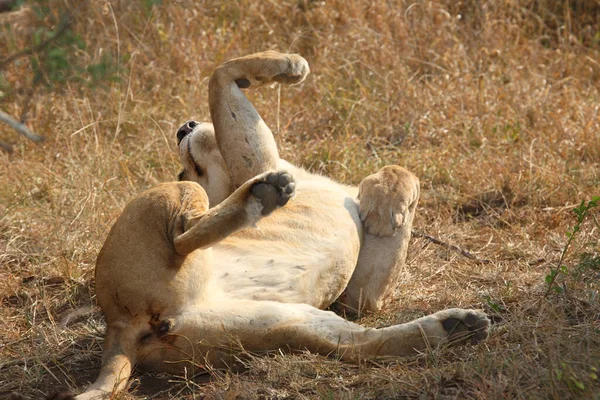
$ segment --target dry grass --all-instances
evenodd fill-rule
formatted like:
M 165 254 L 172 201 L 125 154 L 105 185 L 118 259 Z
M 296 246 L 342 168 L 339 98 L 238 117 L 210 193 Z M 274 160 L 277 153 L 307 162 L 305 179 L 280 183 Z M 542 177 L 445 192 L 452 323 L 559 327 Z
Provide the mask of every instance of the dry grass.
M 150 1 L 85 2 L 73 9 L 77 30 L 89 45 L 77 56 L 95 61 L 108 51 L 124 70 L 122 81 L 102 90 L 87 90 L 71 84 L 59 93 L 37 92 L 28 125 L 48 138 L 42 147 L 18 138 L 6 126 L 0 125 L 0 141 L 15 143 L 13 155 L 0 152 L 0 398 L 14 391 L 34 399 L 62 387 L 78 391 L 94 379 L 99 367 L 103 322 L 100 312 L 72 313 L 94 305 L 93 269 L 95 257 L 108 230 L 127 201 L 147 187 L 176 177 L 178 162 L 174 149 L 174 129 L 187 118 L 208 119 L 207 77 L 217 64 L 232 57 L 266 49 L 299 52 L 309 60 L 313 72 L 302 86 L 280 89 L 281 108 L 277 107 L 278 90 L 264 90 L 249 94 L 273 130 L 284 158 L 352 184 L 385 164 L 398 163 L 411 169 L 421 178 L 423 194 L 415 228 L 463 247 L 493 262 L 481 265 L 419 239 L 412 240 L 409 266 L 392 305 L 386 311 L 360 319 L 365 325 L 382 326 L 452 306 L 485 308 L 497 322 L 489 341 L 479 346 L 443 349 L 412 359 L 350 365 L 310 354 L 250 357 L 244 372 L 214 371 L 194 379 L 143 374 L 134 398 L 434 398 L 597 398 L 600 388 L 600 312 L 598 264 L 580 263 L 579 254 L 600 252 L 599 211 L 586 220 L 566 259 L 569 276 L 558 280 L 567 287 L 565 294 L 545 296 L 544 278 L 555 265 L 566 242 L 565 232 L 574 224 L 573 206 L 600 193 L 600 4 L 594 0 L 412 1 L 369 2 L 365 0 L 196 2 L 186 0 L 150 6 Z M 0 102 L 2 110 L 19 116 L 28 87 L 26 62 L 10 64 L 4 76 L 17 90 Z M 27 28 L 3 25 L 0 30 L 0 53 L 10 54 L 27 44 Z

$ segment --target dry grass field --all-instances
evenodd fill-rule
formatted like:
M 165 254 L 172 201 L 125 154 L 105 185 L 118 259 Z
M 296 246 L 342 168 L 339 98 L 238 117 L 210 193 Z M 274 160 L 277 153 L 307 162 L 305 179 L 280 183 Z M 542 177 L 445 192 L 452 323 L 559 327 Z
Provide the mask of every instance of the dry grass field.
M 600 207 L 591 208 L 570 242 L 567 235 L 578 222 L 575 208 L 600 194 L 600 3 L 596 0 L 447 0 L 431 1 L 305 0 L 265 1 L 115 0 L 82 2 L 52 1 L 51 14 L 69 6 L 74 30 L 88 45 L 73 51 L 78 60 L 95 63 L 105 57 L 118 69 L 120 78 L 93 88 L 72 80 L 54 90 L 38 89 L 31 101 L 27 125 L 47 139 L 38 146 L 0 123 L 0 142 L 12 144 L 13 152 L 0 151 L 0 399 L 17 393 L 29 400 L 62 389 L 79 392 L 95 378 L 100 362 L 105 321 L 95 305 L 93 273 L 95 258 L 110 227 L 128 201 L 148 187 L 175 178 L 179 170 L 174 131 L 185 119 L 208 120 L 207 82 L 213 68 L 229 58 L 267 49 L 300 53 L 310 62 L 312 73 L 301 86 L 259 89 L 248 94 L 273 130 L 283 158 L 352 185 L 386 164 L 404 165 L 419 176 L 423 189 L 414 229 L 472 252 L 476 260 L 421 237 L 412 238 L 408 265 L 391 305 L 380 313 L 357 318 L 360 324 L 378 327 L 407 320 L 448 307 L 484 308 L 495 322 L 489 341 L 479 345 L 436 349 L 411 359 L 389 359 L 353 365 L 312 354 L 249 356 L 240 372 L 212 370 L 196 377 L 137 373 L 130 392 L 117 398 L 320 399 L 392 398 L 445 399 L 532 399 L 600 398 Z M 0 110 L 19 118 L 32 84 L 28 57 L 4 65 L 0 77 L 10 90 L 0 88 Z M 32 17 L 13 15 L 16 20 L 0 24 L 0 61 L 31 44 Z M 562 264 L 554 286 L 549 292 L 545 277 Z

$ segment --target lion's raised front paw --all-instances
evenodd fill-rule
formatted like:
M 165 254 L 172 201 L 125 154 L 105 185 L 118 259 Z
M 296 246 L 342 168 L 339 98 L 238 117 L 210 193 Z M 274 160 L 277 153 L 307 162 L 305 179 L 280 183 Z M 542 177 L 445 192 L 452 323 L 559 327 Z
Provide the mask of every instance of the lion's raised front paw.
M 441 324 L 446 332 L 448 341 L 453 344 L 462 343 L 469 341 L 474 344 L 486 340 L 489 334 L 490 321 L 485 313 L 479 310 L 462 309 L 454 308 L 441 311 L 434 314 Z
M 269 172 L 258 178 L 258 181 L 251 186 L 250 191 L 253 196 L 260 200 L 263 207 L 262 214 L 266 215 L 272 212 L 278 207 L 284 206 L 294 194 L 295 188 L 294 178 L 287 172 L 279 171 L 281 172 Z
M 247 88 L 251 86 L 259 86 L 276 82 L 284 84 L 296 84 L 302 82 L 310 72 L 308 62 L 301 56 L 297 54 L 286 54 L 273 51 L 267 51 L 229 61 L 224 66 L 243 65 L 241 76 L 235 78 L 236 85 L 241 88 Z
M 400 166 L 386 166 L 375 174 L 369 176 L 362 181 L 359 188 L 360 216 L 366 230 L 370 234 L 377 236 L 393 236 L 399 228 L 408 222 L 412 212 L 414 212 L 419 195 L 419 179 L 413 174 Z
M 285 61 L 287 65 L 283 72 L 274 76 L 273 80 L 280 83 L 291 84 L 296 84 L 302 82 L 306 77 L 310 71 L 309 66 L 307 62 L 302 56 L 295 54 L 289 54 L 285 56 Z

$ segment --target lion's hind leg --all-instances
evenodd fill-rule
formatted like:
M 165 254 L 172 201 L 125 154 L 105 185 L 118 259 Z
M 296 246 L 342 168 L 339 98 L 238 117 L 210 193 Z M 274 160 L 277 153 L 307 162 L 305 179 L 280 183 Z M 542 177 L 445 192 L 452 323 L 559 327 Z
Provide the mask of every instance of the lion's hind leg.
M 203 354 L 214 367 L 229 365 L 237 354 L 232 349 L 244 350 L 254 353 L 277 350 L 306 351 L 325 355 L 333 355 L 351 362 L 385 356 L 408 356 L 445 343 L 455 344 L 469 342 L 476 343 L 487 339 L 490 322 L 486 315 L 479 310 L 448 309 L 405 323 L 377 329 L 364 327 L 346 320 L 332 312 L 321 310 L 305 304 L 283 303 L 270 301 L 237 300 L 203 304 L 182 314 L 174 324 L 172 347 L 178 349 L 181 361 L 181 354 L 195 354 L 191 344 L 198 344 L 196 354 Z
M 279 156 L 272 133 L 252 104 L 239 89 L 277 82 L 291 84 L 301 82 L 309 72 L 308 62 L 300 56 L 293 54 L 284 54 L 273 51 L 266 51 L 228 61 L 215 70 L 209 81 L 209 97 L 210 111 L 214 126 L 218 145 L 228 167 L 232 180 L 232 191 L 251 178 L 266 171 L 278 168 Z
M 351 312 L 366 312 L 379 310 L 392 293 L 405 264 L 414 215 L 419 196 L 419 181 L 416 176 L 404 168 L 397 166 L 386 166 L 375 174 L 369 176 L 362 181 L 359 188 L 360 215 L 365 228 L 365 235 L 356 268 L 345 292 L 339 300 Z

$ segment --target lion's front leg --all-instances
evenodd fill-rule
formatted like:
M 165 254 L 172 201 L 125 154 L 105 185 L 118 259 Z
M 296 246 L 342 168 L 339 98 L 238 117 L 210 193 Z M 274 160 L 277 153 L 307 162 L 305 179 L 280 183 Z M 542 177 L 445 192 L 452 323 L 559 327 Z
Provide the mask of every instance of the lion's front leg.
M 255 224 L 262 217 L 269 214 L 279 207 L 284 206 L 294 194 L 295 184 L 293 177 L 285 171 L 266 172 L 248 181 L 217 206 L 210 209 L 202 214 L 187 218 L 184 214 L 184 232 L 173 240 L 176 252 L 181 255 L 185 255 L 195 250 L 210 247 L 239 230 Z
M 246 97 L 240 89 L 276 82 L 291 84 L 301 82 L 309 72 L 308 63 L 301 56 L 293 54 L 284 54 L 273 51 L 267 51 L 227 61 L 215 70 L 209 81 L 209 97 L 210 111 L 214 126 L 218 145 L 228 167 L 232 180 L 232 190 L 237 188 L 252 177 L 264 172 L 278 167 L 279 156 L 272 133 L 250 101 Z
M 358 312 L 379 310 L 391 295 L 405 264 L 411 234 L 412 224 L 419 196 L 419 181 L 416 176 L 404 168 L 397 166 L 386 166 L 375 174 L 369 176 L 362 181 L 359 188 L 360 215 L 365 228 L 365 235 L 356 268 L 344 294 L 340 297 L 340 301 L 349 311 Z

